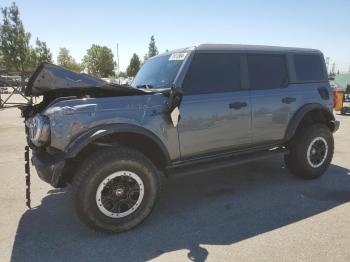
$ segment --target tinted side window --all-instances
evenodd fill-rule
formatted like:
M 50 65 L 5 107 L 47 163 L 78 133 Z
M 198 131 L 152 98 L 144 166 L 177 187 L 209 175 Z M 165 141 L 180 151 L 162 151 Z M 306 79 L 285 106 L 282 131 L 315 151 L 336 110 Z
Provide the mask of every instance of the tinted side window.
M 323 68 L 323 62 L 320 55 L 316 54 L 297 54 L 295 55 L 294 56 L 294 63 L 296 75 L 296 80 L 299 81 L 316 81 L 325 80 L 325 78 Z
M 288 82 L 288 75 L 286 65 L 286 60 L 284 55 L 262 55 L 249 55 L 247 56 L 250 84 L 251 89 L 263 89 L 282 88 L 286 86 Z
M 184 81 L 183 89 L 185 94 L 198 94 L 213 93 L 228 92 L 241 89 L 240 60 L 240 56 L 236 54 L 206 53 L 199 53 L 194 56 Z

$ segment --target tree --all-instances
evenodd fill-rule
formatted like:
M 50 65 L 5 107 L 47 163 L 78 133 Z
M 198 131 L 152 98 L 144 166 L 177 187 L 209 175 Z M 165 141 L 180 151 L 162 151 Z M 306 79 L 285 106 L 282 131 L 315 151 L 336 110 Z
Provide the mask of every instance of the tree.
M 128 74 L 127 73 L 122 71 L 123 72 L 119 72 L 116 76 L 117 77 L 124 77 L 124 78 L 128 77 Z
M 64 48 L 60 48 L 59 51 L 57 58 L 57 61 L 58 65 L 65 67 L 68 67 L 70 63 L 74 60 L 72 56 L 69 54 L 69 50 L 67 48 L 63 47 Z
M 135 53 L 134 53 L 130 61 L 130 63 L 127 69 L 127 75 L 131 77 L 134 77 L 138 71 L 139 71 L 141 62 L 138 55 Z
M 88 73 L 94 76 L 99 77 L 108 77 L 114 75 L 114 68 L 116 64 L 113 59 L 114 57 L 111 49 L 105 46 L 101 46 L 93 44 L 87 51 L 87 53 L 84 57 L 83 59 L 83 63 L 87 69 Z
M 0 45 L 3 57 L 5 63 L 5 67 L 9 70 L 13 69 L 17 70 L 20 74 L 22 79 L 22 85 L 24 82 L 26 73 L 28 70 L 28 58 L 30 54 L 30 48 L 29 43 L 31 35 L 25 31 L 23 24 L 20 18 L 19 10 L 16 4 L 12 3 L 11 7 L 0 8 L 3 16 L 2 22 L 0 25 Z
M 150 58 L 159 54 L 158 50 L 155 43 L 155 38 L 153 34 L 150 39 L 149 48 L 148 52 L 145 56 L 144 58 L 145 62 L 148 58 Z
M 57 58 L 57 61 L 58 65 L 62 66 L 76 72 L 81 72 L 84 68 L 84 66 L 76 62 L 75 60 L 70 54 L 68 49 L 63 47 L 64 48 L 60 48 Z
M 47 47 L 46 42 L 41 41 L 37 38 L 36 42 L 36 46 L 35 50 L 37 58 L 37 63 L 39 64 L 43 62 L 47 62 L 52 63 L 52 55 L 50 49 Z
M 29 49 L 27 57 L 25 62 L 25 66 L 28 72 L 31 72 L 35 70 L 35 69 L 38 65 L 38 59 L 37 54 L 35 49 L 31 47 L 29 47 Z
M 2 54 L 1 47 L 0 48 L 0 71 L 2 71 L 6 70 L 5 63 L 5 61 Z

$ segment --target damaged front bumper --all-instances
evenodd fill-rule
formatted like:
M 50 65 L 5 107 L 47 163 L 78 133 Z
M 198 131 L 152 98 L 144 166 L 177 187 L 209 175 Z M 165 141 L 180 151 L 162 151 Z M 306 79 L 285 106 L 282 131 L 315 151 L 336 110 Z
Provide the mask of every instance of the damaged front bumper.
M 38 175 L 42 180 L 50 184 L 54 187 L 56 188 L 61 186 L 63 171 L 66 164 L 66 160 L 59 156 L 51 155 L 47 153 L 42 153 L 33 151 L 32 158 L 32 163 L 35 167 Z

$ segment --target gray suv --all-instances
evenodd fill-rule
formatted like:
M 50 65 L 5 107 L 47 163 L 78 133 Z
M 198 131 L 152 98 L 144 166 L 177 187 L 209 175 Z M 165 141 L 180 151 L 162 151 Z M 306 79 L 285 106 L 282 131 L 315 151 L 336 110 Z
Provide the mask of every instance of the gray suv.
M 333 115 L 333 98 L 322 53 L 313 49 L 261 46 L 204 44 L 193 47 L 168 52 L 148 59 L 138 73 L 130 86 L 113 85 L 85 74 L 78 74 L 57 66 L 45 63 L 38 68 L 31 78 L 25 91 L 28 96 L 42 96 L 42 102 L 22 107 L 22 114 L 25 119 L 28 143 L 33 152 L 32 161 L 40 178 L 55 187 L 63 187 L 72 184 L 76 210 L 82 221 L 95 230 L 106 232 L 120 232 L 135 227 L 147 217 L 153 208 L 160 191 L 163 178 L 171 175 L 207 171 L 277 155 L 283 153 L 286 166 L 293 174 L 310 180 L 321 176 L 329 166 L 334 152 L 333 134 L 339 126 Z

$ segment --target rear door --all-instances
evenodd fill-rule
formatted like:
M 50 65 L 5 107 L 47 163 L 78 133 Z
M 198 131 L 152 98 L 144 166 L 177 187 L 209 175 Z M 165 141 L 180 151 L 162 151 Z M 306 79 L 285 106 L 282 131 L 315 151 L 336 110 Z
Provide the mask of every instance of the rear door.
M 243 89 L 241 66 L 242 55 L 231 53 L 198 53 L 194 55 L 184 80 L 182 89 L 184 94 L 180 109 L 181 113 L 181 119 L 178 127 L 181 155 L 182 159 L 228 151 L 251 143 L 251 111 L 250 94 L 248 89 Z
M 247 61 L 252 103 L 252 129 L 253 143 L 257 145 L 273 143 L 283 139 L 289 120 L 298 107 L 301 99 L 297 99 L 300 95 L 298 90 L 289 85 L 289 78 L 287 62 L 287 56 L 284 54 L 274 54 L 247 54 Z

